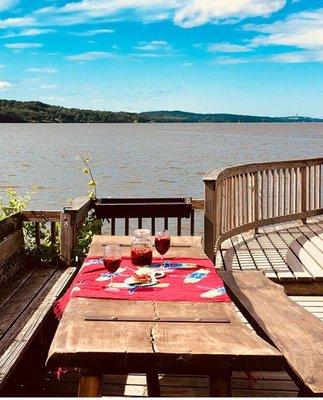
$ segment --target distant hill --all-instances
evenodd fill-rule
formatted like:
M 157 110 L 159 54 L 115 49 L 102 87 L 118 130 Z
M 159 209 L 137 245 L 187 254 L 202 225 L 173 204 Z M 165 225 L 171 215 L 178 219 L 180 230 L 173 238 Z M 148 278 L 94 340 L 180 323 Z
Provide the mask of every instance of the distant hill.
M 154 122 L 158 123 L 171 122 L 238 122 L 323 122 L 323 119 L 313 118 L 300 116 L 290 117 L 275 117 L 227 114 L 202 114 L 179 111 L 155 111 L 139 113 L 119 112 L 88 110 L 55 106 L 36 101 L 30 101 L 26 102 L 11 100 L 0 100 L 0 122 L 45 123 L 122 123 L 141 122 L 145 123 Z

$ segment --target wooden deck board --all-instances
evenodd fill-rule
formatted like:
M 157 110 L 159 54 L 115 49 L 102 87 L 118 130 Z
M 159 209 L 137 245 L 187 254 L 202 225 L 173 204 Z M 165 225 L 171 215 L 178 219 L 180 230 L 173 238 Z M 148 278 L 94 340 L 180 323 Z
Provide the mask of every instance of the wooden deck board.
M 323 226 L 322 217 L 309 220 L 305 226 L 301 221 L 287 222 L 277 225 L 260 228 L 259 233 L 255 235 L 251 232 L 246 232 L 225 241 L 225 245 L 221 247 L 219 252 L 222 262 L 220 266 L 226 270 L 261 270 L 269 278 L 290 288 L 290 293 L 301 294 L 323 294 Z

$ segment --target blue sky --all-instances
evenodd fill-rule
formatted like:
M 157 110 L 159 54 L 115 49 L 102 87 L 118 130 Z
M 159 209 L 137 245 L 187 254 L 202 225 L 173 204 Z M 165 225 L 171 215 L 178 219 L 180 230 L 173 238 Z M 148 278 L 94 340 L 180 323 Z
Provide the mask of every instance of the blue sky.
M 221 112 L 264 115 L 303 115 L 323 117 L 323 2 L 318 0 L 44 0 L 0 0 L 0 98 L 23 100 L 36 100 L 64 106 L 117 111 L 138 111 L 177 109 L 198 112 Z

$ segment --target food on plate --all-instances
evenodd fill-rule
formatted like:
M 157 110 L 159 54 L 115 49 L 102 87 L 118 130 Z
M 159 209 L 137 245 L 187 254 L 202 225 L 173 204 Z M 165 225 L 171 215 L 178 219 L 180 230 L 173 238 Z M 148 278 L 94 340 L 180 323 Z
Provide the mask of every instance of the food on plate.
M 133 276 L 134 283 L 144 284 L 145 283 L 151 283 L 152 281 L 152 276 L 149 274 L 140 274 L 140 275 L 135 273 Z

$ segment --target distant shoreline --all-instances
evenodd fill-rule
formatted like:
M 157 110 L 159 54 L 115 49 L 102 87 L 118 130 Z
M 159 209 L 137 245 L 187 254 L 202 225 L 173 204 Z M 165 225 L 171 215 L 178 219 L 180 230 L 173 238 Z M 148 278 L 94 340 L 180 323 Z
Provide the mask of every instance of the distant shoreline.
M 36 101 L 25 102 L 12 100 L 0 100 L 0 123 L 288 123 L 323 122 L 323 119 L 303 116 L 297 116 L 275 117 L 219 113 L 209 114 L 195 113 L 180 111 L 157 111 L 137 113 L 88 110 L 55 106 Z

